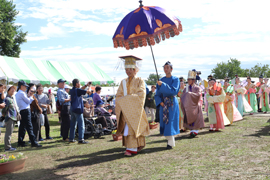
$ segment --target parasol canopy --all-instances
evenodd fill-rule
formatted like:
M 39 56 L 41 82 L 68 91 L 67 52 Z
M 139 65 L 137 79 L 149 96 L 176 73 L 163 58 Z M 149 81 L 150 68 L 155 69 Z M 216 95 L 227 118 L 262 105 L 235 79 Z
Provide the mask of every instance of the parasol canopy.
M 127 50 L 145 46 L 150 46 L 155 67 L 158 80 L 159 78 L 155 61 L 154 54 L 152 48 L 156 43 L 160 43 L 161 39 L 164 40 L 179 34 L 182 32 L 182 26 L 180 20 L 174 16 L 169 14 L 166 10 L 160 7 L 154 6 L 146 6 L 142 5 L 142 0 L 139 0 L 140 4 L 139 8 L 138 8 L 126 15 L 120 23 L 113 37 L 114 48 L 125 47 Z
M 182 30 L 182 26 L 180 20 L 174 16 L 169 14 L 166 10 L 160 7 L 154 6 L 143 6 L 141 3 L 140 7 L 131 12 L 123 18 L 116 31 L 113 37 L 114 48 L 124 47 L 128 50 L 149 45 L 154 45 L 162 40 L 168 39 L 175 36 L 175 35 L 179 35 Z

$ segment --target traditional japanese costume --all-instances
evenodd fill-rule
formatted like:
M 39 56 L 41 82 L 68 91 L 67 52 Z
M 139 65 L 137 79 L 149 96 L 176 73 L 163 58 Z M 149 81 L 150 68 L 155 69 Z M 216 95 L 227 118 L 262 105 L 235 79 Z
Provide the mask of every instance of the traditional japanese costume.
M 262 84 L 264 85 L 261 85 L 259 92 L 260 99 L 260 103 L 259 106 L 263 112 L 270 112 L 269 102 L 269 98 L 270 86 L 269 88 L 267 84 Z
M 221 89 L 221 85 L 219 82 L 219 84 L 216 88 L 214 87 L 209 88 L 209 91 L 207 95 L 208 105 L 208 114 L 210 126 L 211 129 L 214 128 L 217 130 L 222 129 L 224 129 L 225 125 L 229 125 L 230 123 L 230 122 L 224 112 L 224 108 L 223 103 L 225 99 L 226 95 L 223 89 L 222 87 Z
M 256 93 L 255 85 L 252 83 L 250 84 L 249 84 L 246 86 L 244 87 L 247 89 L 245 97 L 246 97 L 246 99 L 251 107 L 252 107 L 253 111 L 252 109 L 251 113 L 254 113 L 258 111 L 258 107 Z
M 182 96 L 181 97 L 182 102 L 181 104 L 181 108 L 183 112 L 184 118 L 184 127 L 190 130 L 191 130 L 191 135 L 193 132 L 196 136 L 198 133 L 199 129 L 204 127 L 205 126 L 204 121 L 202 110 L 202 92 L 200 87 L 195 84 L 191 85 L 187 85 L 183 92 Z M 193 72 L 195 71 L 189 71 L 188 75 L 188 79 L 196 79 L 196 73 Z
M 249 112 L 253 111 L 253 110 L 245 98 L 244 95 L 245 94 L 247 90 L 239 84 L 235 84 L 234 87 L 235 93 L 236 91 L 235 100 L 235 105 L 237 108 L 241 115 L 242 116 L 243 116 L 243 112 Z
M 234 90 L 234 86 L 232 85 L 228 87 L 227 90 L 226 96 L 224 102 L 224 111 L 231 124 L 236 121 L 242 120 L 243 119 L 240 113 L 234 104 L 235 97 Z
M 126 151 L 136 155 L 138 148 L 146 146 L 145 140 L 145 136 L 149 135 L 150 131 L 149 129 L 149 125 L 144 108 L 144 104 L 146 95 L 146 91 L 145 84 L 142 78 L 134 76 L 134 77 L 123 79 L 118 89 L 116 96 L 116 108 L 115 108 L 117 120 L 117 135 L 123 135 L 123 144 L 127 149 Z M 142 60 L 133 56 L 125 56 L 121 57 L 125 62 L 125 68 L 133 68 L 133 69 L 137 68 L 135 61 Z

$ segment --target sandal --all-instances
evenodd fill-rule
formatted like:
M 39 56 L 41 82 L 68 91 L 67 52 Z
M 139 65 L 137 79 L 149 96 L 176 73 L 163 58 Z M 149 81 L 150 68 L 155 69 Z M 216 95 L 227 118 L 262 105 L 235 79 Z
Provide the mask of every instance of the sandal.
M 131 156 L 133 155 L 129 152 L 125 151 L 124 156 L 132 157 Z

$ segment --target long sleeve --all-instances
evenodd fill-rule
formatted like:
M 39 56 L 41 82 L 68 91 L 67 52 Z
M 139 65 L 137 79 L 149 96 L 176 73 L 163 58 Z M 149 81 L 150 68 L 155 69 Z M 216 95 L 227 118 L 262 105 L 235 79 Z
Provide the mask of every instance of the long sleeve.
M 10 99 L 8 98 L 6 98 L 6 103 L 5 101 L 6 105 L 2 110 L 2 114 L 5 115 L 6 115 L 8 109 L 12 107 L 13 106 Z
M 90 109 L 84 108 L 83 115 L 85 118 L 90 118 L 92 116 L 92 112 L 94 112 Z
M 270 88 L 268 87 L 266 87 L 265 89 L 265 93 L 266 91 L 268 95 L 270 92 Z
M 31 97 L 28 98 L 25 93 L 20 93 L 19 95 L 23 101 L 27 104 L 31 104 L 34 99 Z
M 178 95 L 177 94 L 179 91 L 180 83 L 179 79 L 174 79 L 172 84 L 171 85 L 167 84 L 164 82 L 163 81 L 161 86 L 158 86 L 160 93 L 164 93 L 169 94 L 172 96 Z
M 207 92 L 206 98 L 209 104 L 213 104 L 214 103 L 214 99 L 212 95 L 211 97 Z
M 141 79 L 140 80 L 139 86 L 135 95 L 137 95 L 143 103 L 145 102 L 146 92 L 145 82 Z M 133 93 L 132 95 L 134 95 Z
M 247 90 L 244 88 L 242 87 L 237 89 L 237 93 L 244 94 L 246 94 Z
M 214 103 L 220 103 L 224 102 L 226 95 L 223 89 L 222 90 L 222 94 L 217 96 L 213 96 Z
M 57 93 L 57 97 L 60 103 L 60 105 L 63 105 L 65 101 L 65 98 L 63 92 L 62 93 L 60 89 Z
M 162 95 L 160 91 L 159 90 L 158 88 L 156 91 L 155 98 L 156 106 L 159 107 L 161 102 L 163 102 L 162 99 Z M 157 84 L 157 86 L 158 86 L 158 85 Z
M 259 90 L 258 94 L 260 95 L 258 96 L 262 96 L 262 91 L 263 93 L 262 86 Z

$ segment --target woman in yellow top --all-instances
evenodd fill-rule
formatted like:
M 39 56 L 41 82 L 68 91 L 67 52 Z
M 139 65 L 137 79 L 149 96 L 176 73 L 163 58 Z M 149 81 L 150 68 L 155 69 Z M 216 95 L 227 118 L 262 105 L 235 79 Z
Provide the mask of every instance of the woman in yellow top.
M 149 129 L 149 125 L 144 108 L 144 104 L 146 95 L 146 91 L 145 84 L 142 78 L 136 76 L 139 69 L 138 66 L 138 61 L 143 60 L 134 56 L 124 56 L 120 58 L 124 61 L 126 74 L 127 74 L 129 78 L 123 79 L 118 89 L 116 96 L 116 106 L 115 111 L 116 109 L 117 125 L 117 135 L 123 135 L 123 144 L 126 148 L 125 156 L 132 156 L 132 154 L 136 154 L 144 148 L 146 144 L 145 141 L 145 136 L 149 135 L 150 131 Z

